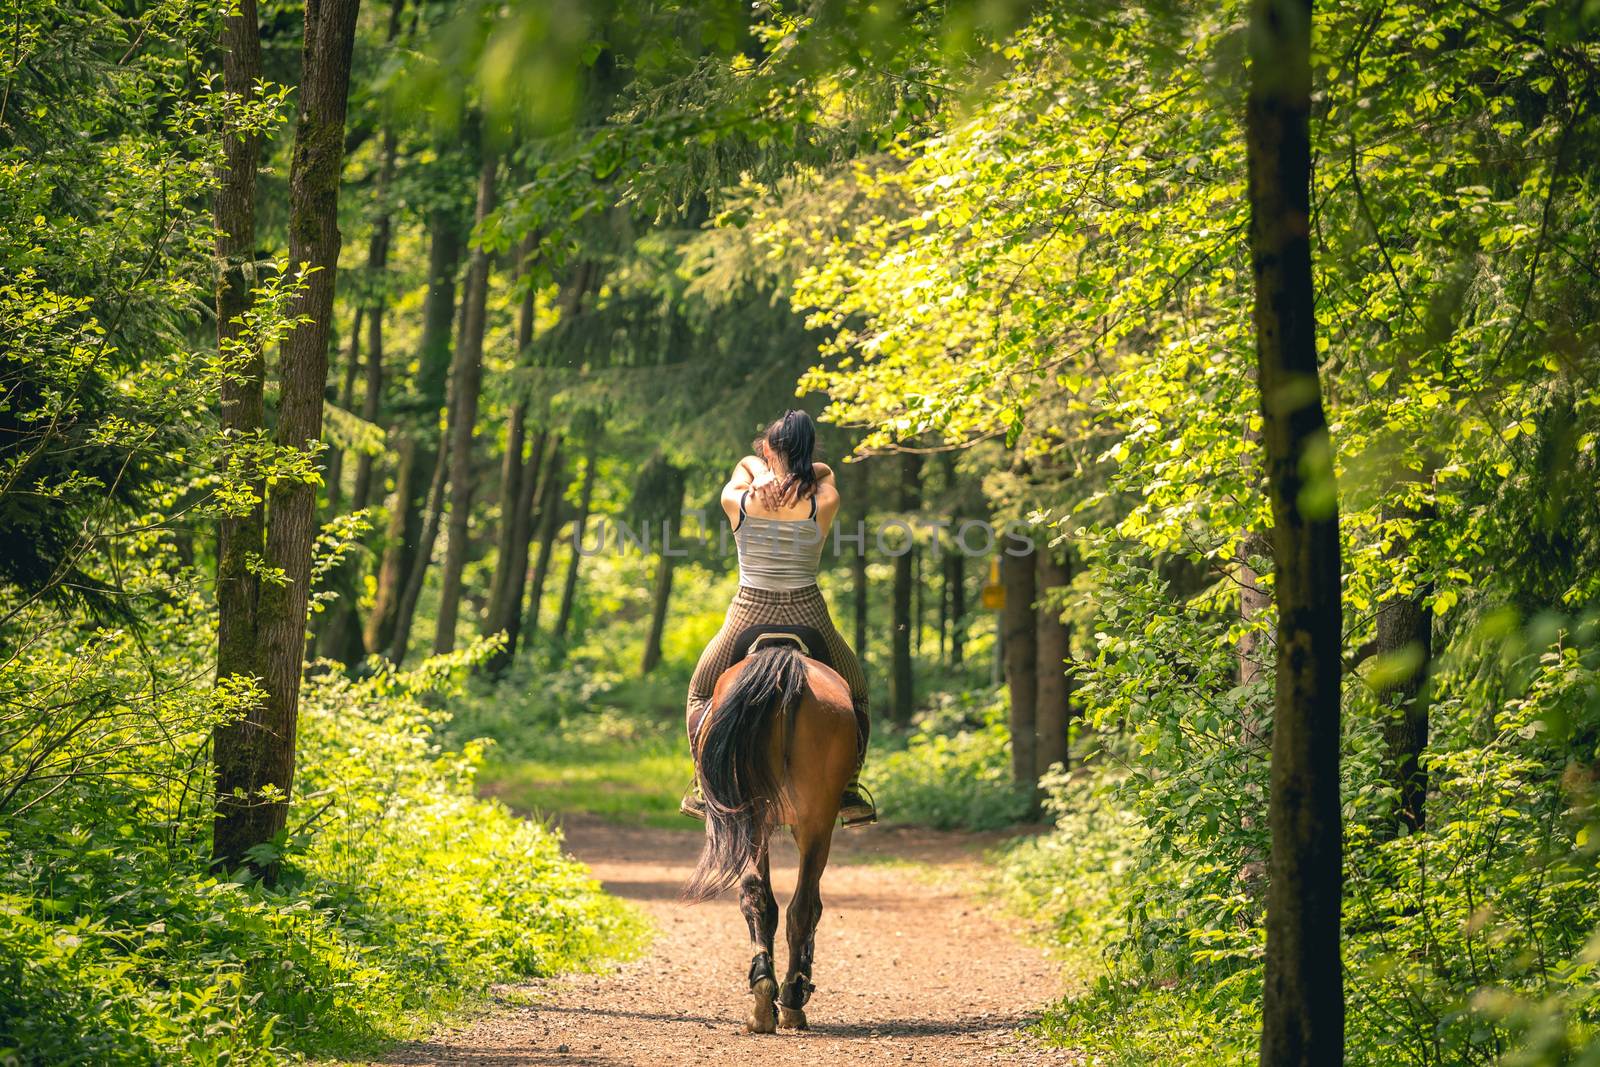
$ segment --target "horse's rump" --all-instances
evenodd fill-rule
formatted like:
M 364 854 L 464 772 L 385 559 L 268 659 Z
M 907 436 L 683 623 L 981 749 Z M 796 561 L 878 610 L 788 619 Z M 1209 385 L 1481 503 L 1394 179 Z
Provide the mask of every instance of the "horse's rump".
M 707 840 L 701 859 L 683 894 L 688 900 L 705 900 L 733 886 L 764 845 L 766 834 L 777 824 L 802 820 L 832 824 L 855 758 L 855 729 L 848 688 L 834 670 L 801 654 L 793 645 L 783 644 L 764 649 L 735 664 L 719 679 L 716 700 L 697 730 L 695 759 L 707 817 Z

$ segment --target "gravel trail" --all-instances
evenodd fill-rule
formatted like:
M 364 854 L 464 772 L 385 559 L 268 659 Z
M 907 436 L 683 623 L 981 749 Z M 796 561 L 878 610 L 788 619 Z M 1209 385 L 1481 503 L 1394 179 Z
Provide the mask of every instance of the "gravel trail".
M 981 852 L 999 840 L 995 836 L 877 828 L 836 833 L 832 858 L 822 882 L 823 916 L 817 933 L 813 998 L 807 1008 L 811 1030 L 758 1036 L 745 1033 L 749 949 L 745 924 L 731 894 L 702 905 L 684 906 L 676 897 L 697 857 L 700 834 L 623 826 L 574 815 L 563 821 L 569 849 L 614 893 L 637 904 L 652 918 L 660 933 L 643 957 L 595 974 L 571 976 L 514 987 L 498 1006 L 464 1028 L 397 1049 L 383 1062 L 397 1064 L 548 1065 L 615 1067 L 932 1064 L 942 1067 L 991 1063 L 1077 1064 L 1085 1061 L 1068 1050 L 1042 1048 L 1018 1030 L 1061 991 L 1058 971 L 1043 950 L 1022 940 L 1017 921 L 980 901 Z M 774 887 L 783 906 L 795 880 L 795 851 L 786 834 L 773 848 Z M 780 920 L 777 954 L 780 974 L 785 953 Z

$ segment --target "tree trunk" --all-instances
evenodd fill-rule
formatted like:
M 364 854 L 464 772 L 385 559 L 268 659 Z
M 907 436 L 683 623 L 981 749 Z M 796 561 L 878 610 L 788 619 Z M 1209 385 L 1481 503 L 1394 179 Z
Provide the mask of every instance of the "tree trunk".
M 358 306 L 353 313 L 348 350 L 341 386 L 338 395 L 338 403 L 346 411 L 352 410 L 355 385 L 361 361 L 360 329 L 363 318 L 363 309 Z M 342 512 L 342 490 L 344 459 L 344 450 L 330 442 L 328 446 L 328 462 L 325 477 L 326 491 L 329 515 Z
M 369 424 L 378 425 L 381 417 L 381 406 L 384 381 L 383 352 L 383 302 L 381 298 L 367 309 L 367 354 L 363 376 L 364 386 L 360 417 Z M 364 450 L 357 457 L 351 500 L 351 511 L 365 509 L 371 502 L 371 491 L 374 471 L 378 457 Z
M 542 489 L 539 478 L 549 434 L 543 431 L 535 435 L 526 463 L 520 457 L 525 430 L 517 430 L 526 423 L 526 405 L 519 402 L 511 414 L 512 425 L 502 469 L 502 533 L 499 539 L 497 567 L 484 634 L 504 633 L 503 647 L 486 661 L 485 670 L 492 676 L 500 676 L 513 661 L 520 636 L 522 618 L 522 600 L 526 585 L 535 506 Z
M 1431 589 L 1421 586 L 1408 595 L 1396 595 L 1385 599 L 1379 606 L 1374 654 L 1385 659 L 1380 665 L 1385 680 L 1378 688 L 1378 697 L 1388 712 L 1383 728 L 1390 779 L 1397 796 L 1391 832 L 1397 834 L 1403 827 L 1414 833 L 1425 827 L 1425 799 L 1428 785 L 1427 774 L 1420 762 L 1429 737 L 1429 711 L 1425 687 L 1432 651 L 1432 616 L 1425 603 Z
M 1271 595 L 1261 581 L 1262 575 L 1248 562 L 1251 557 L 1268 555 L 1272 550 L 1267 538 L 1258 532 L 1252 531 L 1245 535 L 1239 549 L 1241 559 L 1236 569 L 1240 592 L 1239 607 L 1239 621 L 1247 627 L 1251 626 L 1271 607 Z M 1241 638 L 1237 647 L 1238 670 L 1237 677 L 1240 685 L 1248 685 L 1259 679 L 1265 668 L 1266 659 L 1270 652 L 1262 633 L 1248 630 Z
M 316 655 L 351 667 L 359 663 L 365 654 L 357 603 L 364 551 L 360 545 L 349 551 L 328 577 L 328 587 L 337 595 L 324 608 L 315 631 Z M 363 309 L 358 306 L 353 316 L 348 354 L 340 395 L 340 404 L 347 412 L 352 407 L 356 380 L 361 362 L 360 337 Z M 328 514 L 333 515 L 341 513 L 344 450 L 333 447 L 331 443 L 326 477 Z
M 938 561 L 940 580 L 937 619 L 937 660 L 942 665 L 948 665 L 949 600 L 948 563 L 942 554 Z
M 562 438 L 557 434 L 553 439 L 547 472 L 541 482 L 538 510 L 539 520 L 537 525 L 539 546 L 529 584 L 528 602 L 523 629 L 532 637 L 537 634 L 543 593 L 550 567 L 556 534 L 560 524 L 560 514 L 566 489 L 565 457 L 562 451 Z
M 1036 567 L 1031 555 L 1012 556 L 1002 549 L 1000 559 L 1001 581 L 1005 591 L 1005 604 L 1001 617 L 1003 654 L 1010 701 L 1010 723 L 1013 779 L 1018 788 L 1034 790 L 1037 782 L 1036 727 L 1037 671 L 1037 639 L 1034 603 L 1036 596 Z
M 891 719 L 903 725 L 911 720 L 915 704 L 912 650 L 913 544 L 894 559 L 892 658 L 890 705 Z M 898 508 L 908 522 L 920 505 L 921 455 L 906 451 L 900 457 L 900 478 L 898 490 Z
M 847 544 L 851 552 L 850 565 L 852 588 L 853 648 L 864 669 L 867 662 L 869 614 L 869 585 L 867 563 L 867 544 L 865 538 L 869 536 L 870 510 L 872 472 L 877 468 L 863 463 L 854 468 L 859 471 L 859 484 L 853 490 L 863 504 L 854 514 L 859 527 L 845 527 L 838 542 L 842 550 Z M 858 530 L 864 538 L 859 542 L 853 539 Z
M 432 473 L 423 510 L 422 522 L 411 567 L 398 602 L 398 614 L 394 622 L 394 631 L 386 657 L 396 666 L 402 665 L 408 652 L 416 609 L 432 558 L 443 516 L 448 452 L 440 448 L 434 455 Z
M 1341 956 L 1342 826 L 1339 791 L 1341 638 L 1340 553 L 1332 451 L 1321 401 L 1315 338 L 1314 297 L 1309 225 L 1310 203 L 1311 3 L 1307 0 L 1253 0 L 1249 35 L 1250 79 L 1245 116 L 1251 211 L 1250 242 L 1255 284 L 1254 318 L 1265 464 L 1273 517 L 1274 592 L 1278 611 L 1269 811 L 1271 829 L 1261 1059 L 1263 1067 L 1332 1067 L 1343 1062 L 1344 1022 Z
M 403 435 L 399 443 L 395 488 L 373 611 L 368 627 L 367 646 L 375 651 L 396 648 L 399 616 L 412 617 L 416 602 L 405 603 L 411 575 L 416 568 L 424 523 L 423 513 L 439 451 L 437 444 L 439 411 L 444 406 L 456 301 L 456 277 L 463 246 L 463 222 L 452 204 L 435 207 L 430 216 L 429 284 L 423 307 L 423 326 L 419 349 L 419 369 L 415 383 L 418 399 L 405 415 Z M 402 648 L 409 639 L 408 634 L 399 643 Z
M 922 642 L 925 619 L 925 592 L 926 576 L 924 572 L 924 555 L 920 544 L 914 544 L 912 553 L 913 591 L 914 601 L 912 635 L 913 652 L 916 657 L 921 657 L 923 652 Z
M 559 647 L 566 640 L 574 608 L 582 554 L 581 550 L 591 503 L 598 448 L 598 431 L 592 431 L 588 445 L 585 467 L 577 513 L 574 520 L 573 544 L 557 619 L 553 635 Z
M 301 89 L 290 172 L 289 263 L 308 264 L 301 291 L 291 310 L 302 321 L 283 341 L 279 365 L 280 388 L 275 443 L 281 449 L 315 451 L 321 438 L 329 329 L 340 240 L 336 219 L 352 50 L 359 0 L 309 0 L 305 11 Z M 261 647 L 265 698 L 245 794 L 255 797 L 264 786 L 273 789 L 274 800 L 241 805 L 219 802 L 214 833 L 214 854 L 231 866 L 237 865 L 251 848 L 268 842 L 285 828 L 293 781 L 299 694 L 306 650 L 306 619 L 314 537 L 317 533 L 315 484 L 305 481 L 281 481 L 269 490 L 264 565 L 280 570 L 287 581 L 262 584 L 258 590 L 257 639 Z M 218 765 L 238 766 L 232 754 L 219 754 Z M 274 865 L 268 863 L 264 873 L 271 879 Z
M 522 513 L 523 503 L 536 488 L 528 490 L 524 481 L 537 476 L 537 455 L 524 462 L 523 455 L 526 445 L 527 404 L 520 400 L 514 403 L 506 421 L 506 444 L 501 457 L 499 487 L 499 520 L 496 526 L 496 555 L 495 569 L 492 575 L 488 606 L 482 631 L 486 635 L 503 632 L 505 604 L 515 552 L 516 526 Z
M 675 498 L 670 501 L 670 507 L 664 527 L 653 596 L 650 628 L 647 635 L 641 665 L 641 675 L 648 675 L 660 663 L 662 656 L 662 641 L 670 600 L 673 577 L 677 559 L 676 553 L 682 550 L 676 545 L 681 532 L 681 520 L 686 484 L 683 471 L 677 471 Z
M 464 569 L 470 552 L 470 521 L 475 479 L 472 448 L 482 381 L 482 358 L 486 324 L 486 302 L 491 256 L 481 245 L 472 252 L 465 289 L 463 331 L 457 343 L 452 373 L 448 425 L 450 518 L 434 643 L 436 655 L 454 650 Z M 494 206 L 497 155 L 486 142 L 482 147 L 482 157 L 474 224 L 481 225 Z
M 868 637 L 869 605 L 868 598 L 869 588 L 865 546 L 854 546 L 850 562 L 852 581 L 852 592 L 854 649 L 859 659 L 865 662 Z
M 1070 583 L 1070 569 L 1052 549 L 1041 545 L 1037 553 L 1037 595 L 1042 604 L 1037 613 L 1036 635 L 1037 653 L 1036 724 L 1036 771 L 1041 775 L 1057 762 L 1064 767 L 1069 765 L 1070 682 L 1066 673 L 1066 664 L 1070 657 L 1070 629 L 1061 619 L 1061 608 L 1047 600 L 1048 594 L 1063 588 Z
M 386 309 L 387 283 L 387 261 L 392 238 L 392 218 L 388 200 L 397 158 L 397 139 L 393 129 L 384 128 L 382 155 L 375 194 L 380 206 L 369 241 L 367 265 L 370 304 L 367 309 L 367 349 L 361 417 L 370 423 L 377 424 L 381 416 L 385 377 L 383 321 Z M 366 508 L 370 502 L 376 456 L 363 452 L 358 458 L 352 501 L 352 509 Z M 391 44 L 397 36 L 401 1 L 395 0 L 392 9 L 388 39 Z
M 423 458 L 419 440 L 413 433 L 402 433 L 395 442 L 394 490 L 390 499 L 387 522 L 384 529 L 384 548 L 379 558 L 373 607 L 367 618 L 364 630 L 364 642 L 368 650 L 386 655 L 392 642 L 396 621 L 421 523 L 421 505 L 411 506 L 412 497 L 426 489 L 418 489 L 427 473 L 417 470 Z
M 958 548 L 947 556 L 946 563 L 948 568 L 946 582 L 949 588 L 951 629 L 949 661 L 952 666 L 961 666 L 964 661 L 964 644 L 967 622 L 966 612 L 964 556 Z
M 360 416 L 369 424 L 378 425 L 381 416 L 385 375 L 383 318 L 386 305 L 386 274 L 392 227 L 388 201 L 397 155 L 397 139 L 392 129 L 386 128 L 374 195 L 380 206 L 368 244 L 366 275 L 369 302 L 365 309 L 367 344 Z M 341 563 L 333 582 L 340 596 L 331 606 L 318 634 L 318 655 L 354 668 L 369 651 L 377 651 L 362 623 L 358 604 L 363 577 L 368 565 L 366 542 Z M 352 511 L 365 510 L 371 502 L 373 478 L 378 457 L 364 450 L 358 454 L 350 505 Z M 387 39 L 390 45 L 397 39 L 402 0 L 395 0 L 391 7 Z M 355 353 L 360 323 L 360 313 L 352 329 L 352 358 L 347 371 L 356 371 Z M 335 508 L 333 490 L 339 482 L 330 470 L 330 510 Z
M 1261 627 L 1272 602 L 1271 594 L 1263 580 L 1263 572 L 1257 570 L 1252 561 L 1271 554 L 1271 546 L 1267 537 L 1258 530 L 1248 529 L 1241 539 L 1235 573 L 1239 589 L 1238 619 L 1244 631 L 1236 648 L 1238 686 L 1249 686 L 1261 679 L 1273 650 Z M 1239 737 L 1243 745 L 1252 748 L 1264 747 L 1270 743 L 1270 723 L 1257 703 L 1250 701 L 1240 704 Z M 1247 422 L 1243 434 L 1246 452 L 1243 462 L 1246 479 L 1255 487 L 1265 492 L 1260 461 L 1262 434 Z
M 227 130 L 223 141 L 225 157 L 215 201 L 216 317 L 219 352 L 225 354 L 240 339 L 255 277 L 255 183 L 260 151 L 260 135 L 247 127 Z M 220 523 L 217 573 L 218 631 L 217 682 L 235 677 L 257 680 L 265 674 L 257 630 L 258 579 L 250 561 L 264 552 L 263 482 L 252 473 L 248 478 L 257 501 L 241 514 L 225 514 Z M 271 740 L 265 733 L 272 708 L 257 702 L 240 718 L 220 725 L 213 730 L 213 753 L 217 799 L 213 846 L 213 859 L 237 867 L 244 850 L 260 836 L 261 829 L 254 824 L 258 809 L 250 799 L 260 784 L 261 751 Z M 236 14 L 224 14 L 220 38 L 224 88 L 245 106 L 254 100 L 262 68 L 256 0 L 239 0 Z M 262 353 L 253 344 L 221 386 L 221 426 L 228 440 L 252 437 L 265 425 Z
M 501 518 L 497 549 L 497 562 L 484 634 L 505 633 L 505 644 L 484 666 L 493 677 L 502 674 L 514 658 L 522 621 L 522 601 L 527 578 L 529 546 L 533 528 L 533 514 L 540 491 L 538 482 L 546 443 L 550 435 L 544 430 L 535 435 L 526 463 L 522 457 L 529 413 L 528 400 L 519 397 L 514 404 L 508 420 L 507 444 L 501 467 Z M 528 283 L 519 308 L 517 340 L 518 363 L 524 363 L 533 341 L 536 307 L 534 287 Z M 522 247 L 521 260 L 526 264 L 535 246 L 532 237 Z

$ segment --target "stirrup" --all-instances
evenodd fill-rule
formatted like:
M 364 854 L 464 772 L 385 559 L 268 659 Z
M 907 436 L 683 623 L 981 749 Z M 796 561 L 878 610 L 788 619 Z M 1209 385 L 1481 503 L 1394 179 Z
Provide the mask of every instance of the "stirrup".
M 878 818 L 876 802 L 870 791 L 858 781 L 847 786 L 847 792 L 854 792 L 864 804 L 867 810 L 863 813 L 852 815 L 846 815 L 841 807 L 840 819 L 842 827 L 851 828 L 877 824 Z
M 702 821 L 706 820 L 706 813 L 705 802 L 698 788 L 698 778 L 685 793 L 680 801 L 679 812 L 688 817 Z

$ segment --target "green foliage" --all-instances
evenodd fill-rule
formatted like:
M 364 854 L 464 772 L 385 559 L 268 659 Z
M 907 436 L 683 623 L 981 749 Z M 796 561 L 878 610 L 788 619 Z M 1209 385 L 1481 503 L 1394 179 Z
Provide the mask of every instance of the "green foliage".
M 938 440 L 970 448 L 939 480 L 944 503 L 1031 522 L 1072 549 L 1078 772 L 1051 785 L 1058 829 L 1008 851 L 1001 884 L 1031 914 L 1047 916 L 1080 987 L 1045 1018 L 1044 1033 L 1114 1063 L 1248 1061 L 1261 979 L 1273 608 L 1243 614 L 1240 586 L 1273 592 L 1258 455 L 1241 102 L 1246 4 L 1048 2 L 1016 30 L 1004 4 L 846 10 L 712 4 L 493 5 L 472 1 L 418 8 L 379 43 L 364 20 L 342 224 L 351 240 L 384 234 L 388 265 L 339 280 L 344 308 L 381 306 L 389 358 L 372 408 L 393 430 L 434 432 L 415 345 L 427 260 L 420 223 L 468 203 L 476 164 L 447 132 L 470 110 L 507 139 L 501 202 L 473 238 L 495 254 L 480 439 L 497 443 L 512 404 L 575 450 L 599 435 L 595 513 L 664 519 L 682 484 L 702 504 L 756 423 L 804 392 L 826 393 L 833 422 L 866 429 L 860 451 Z M 730 561 L 702 548 L 679 568 L 662 670 L 638 682 L 653 558 L 585 559 L 571 628 L 559 646 L 538 634 L 500 687 L 453 694 L 472 656 L 351 680 L 329 670 L 307 681 L 292 832 L 260 849 L 285 875 L 272 887 L 208 868 L 208 734 L 259 695 L 249 682 L 213 686 L 212 524 L 257 505 L 261 479 L 320 480 L 313 454 L 217 433 L 218 387 L 293 326 L 281 255 L 284 86 L 270 79 L 248 109 L 210 78 L 219 9 L 180 0 L 128 7 L 15 0 L 0 32 L 0 870 L 0 1060 L 235 1063 L 360 1048 L 464 1003 L 497 977 L 546 973 L 630 946 L 638 931 L 560 851 L 555 834 L 474 793 L 496 793 L 520 811 L 575 810 L 669 826 L 688 767 L 679 714 L 686 674 L 731 595 Z M 1599 1064 L 1600 484 L 1599 114 L 1594 3 L 1318 3 L 1313 217 L 1319 344 L 1337 484 L 1316 487 L 1340 508 L 1348 674 L 1344 694 L 1345 938 L 1352 1064 Z M 982 828 L 1008 825 L 1027 810 L 1011 778 L 1003 702 L 970 677 L 923 672 L 932 706 L 907 738 L 880 727 L 866 772 L 890 820 Z M 211 351 L 211 197 L 226 125 L 265 134 L 255 305 L 239 345 Z M 1426 824 L 1413 834 L 1398 819 L 1392 685 L 1424 667 Z M 390 460 L 372 423 L 334 411 L 329 442 L 375 458 L 377 504 Z M 1426 611 L 1431 646 L 1368 651 L 1395 603 Z M 531 336 L 521 337 L 503 253 L 530 236 Z M 868 468 L 841 467 L 847 509 L 883 504 Z M 323 546 L 351 548 L 383 506 L 331 522 Z M 874 602 L 865 663 L 884 681 L 883 605 Z M 276 8 L 268 13 L 269 69 L 291 56 Z M 1267 669 L 1241 684 L 1239 653 L 1254 641 Z M 544 594 L 559 598 L 569 549 L 559 548 Z M 472 524 L 508 516 L 481 491 Z M 499 560 L 466 569 L 476 592 Z
M 1099 802 L 1138 820 L 1113 886 L 1105 982 L 1055 1016 L 1058 1035 L 1141 1063 L 1172 1047 L 1152 1034 L 1171 1019 L 1198 1063 L 1248 1059 L 1262 955 L 1273 618 L 1253 368 L 1240 77 L 1244 4 L 1108 8 L 1069 0 L 1040 8 L 1033 23 L 998 46 L 1012 67 L 973 109 L 942 108 L 926 134 L 801 186 L 752 187 L 740 224 L 791 269 L 793 303 L 823 335 L 822 361 L 803 382 L 830 394 L 830 417 L 871 427 L 866 448 L 936 434 L 963 444 L 998 436 L 1036 472 L 989 479 L 995 513 L 1023 515 L 1072 545 L 1083 564 L 1073 595 L 1082 748 L 1118 773 L 1098 780 Z M 1347 652 L 1343 765 L 1350 1062 L 1558 1063 L 1593 1054 L 1592 950 L 1600 883 L 1588 842 L 1595 762 L 1596 468 L 1596 274 L 1570 251 L 1595 246 L 1599 122 L 1587 103 L 1597 86 L 1593 13 L 1537 0 L 1498 5 L 1318 4 L 1313 218 L 1323 382 L 1340 508 Z M 1424 664 L 1429 786 L 1424 832 L 1397 836 L 1395 709 L 1382 696 L 1409 664 Z M 1382 609 L 1401 602 L 1429 613 L 1431 646 L 1370 651 Z M 1078 864 L 1066 849 L 1030 861 L 1073 885 Z M 1241 685 L 1239 655 L 1248 641 L 1265 642 L 1264 671 Z M 1246 617 L 1239 586 L 1258 585 L 1269 604 Z
M 1118 796 L 1123 774 L 1100 768 L 1047 778 L 1048 807 L 1057 820 L 1053 833 L 1018 840 L 998 854 L 993 886 L 1011 909 L 1043 922 L 1058 949 L 1072 993 L 1052 1006 L 1037 1026 L 1038 1033 L 1049 1042 L 1084 1051 L 1109 1065 L 1132 1067 L 1157 1061 L 1205 1067 L 1253 1061 L 1260 985 L 1249 971 L 1213 972 L 1211 981 L 1172 982 L 1152 955 L 1142 954 L 1129 942 L 1129 933 L 1146 923 L 1135 891 L 1149 870 L 1140 857 L 1150 833 L 1136 814 L 1124 808 Z
M 1029 812 L 1028 798 L 1011 782 L 1010 741 L 1004 698 L 993 691 L 938 692 L 915 732 L 905 739 L 904 747 L 880 756 L 870 753 L 863 778 L 873 792 L 886 822 L 929 826 L 941 829 L 963 828 L 977 830 L 1003 828 L 1023 820 Z
M 1593 775 L 1568 757 L 1569 729 L 1590 737 L 1600 708 L 1596 684 L 1600 661 L 1591 622 L 1572 631 L 1591 643 L 1507 657 L 1532 683 L 1485 723 L 1442 677 L 1434 709 L 1428 832 L 1396 836 L 1386 832 L 1389 796 L 1369 722 L 1375 710 L 1356 703 L 1346 741 L 1347 894 L 1345 928 L 1348 1003 L 1347 1062 L 1354 1063 L 1527 1064 L 1585 1063 L 1595 1047 L 1597 935 L 1596 814 Z M 1257 1023 L 1262 912 L 1257 879 L 1261 837 L 1228 821 L 1250 818 L 1241 799 L 1262 782 L 1230 787 L 1195 741 L 1204 734 L 1203 707 L 1195 705 L 1192 729 L 1172 730 L 1155 718 L 1125 739 L 1107 739 L 1105 769 L 1051 784 L 1056 832 L 1012 847 L 1003 859 L 999 884 L 1023 911 L 1046 918 L 1083 990 L 1047 1014 L 1042 1032 L 1063 1044 L 1103 1053 L 1111 1063 L 1144 1063 L 1176 1028 L 1185 1035 L 1183 1064 L 1233 1063 L 1247 1058 Z M 1187 738 L 1183 757 L 1165 757 L 1158 746 Z
M 265 1062 L 291 1052 L 346 1052 L 412 1032 L 483 993 L 494 980 L 545 974 L 628 952 L 641 941 L 640 921 L 601 893 L 584 868 L 561 854 L 558 835 L 473 794 L 482 745 L 446 751 L 435 732 L 447 718 L 423 701 L 469 658 L 466 653 L 404 674 L 381 673 L 358 683 L 327 675 L 309 685 L 302 710 L 300 798 L 289 836 L 272 846 L 286 868 L 278 887 L 231 880 L 207 869 L 209 812 L 191 807 L 176 820 L 139 818 L 138 794 L 106 793 L 74 780 L 48 812 L 2 828 L 9 862 L 0 871 L 0 1050 L 26 1050 L 33 1062 Z M 193 785 L 170 759 L 144 768 L 154 779 L 172 775 L 172 801 Z M 105 805 L 130 801 L 114 820 Z
M 482 782 L 487 791 L 521 814 L 587 813 L 624 823 L 638 823 L 676 830 L 699 830 L 678 811 L 678 802 L 693 773 L 683 722 L 683 698 L 688 683 L 680 671 L 662 671 L 646 679 L 621 675 L 620 664 L 633 662 L 619 657 L 617 671 L 581 660 L 549 673 L 519 667 L 497 686 L 473 693 L 463 702 L 450 728 L 451 736 L 491 738 Z

